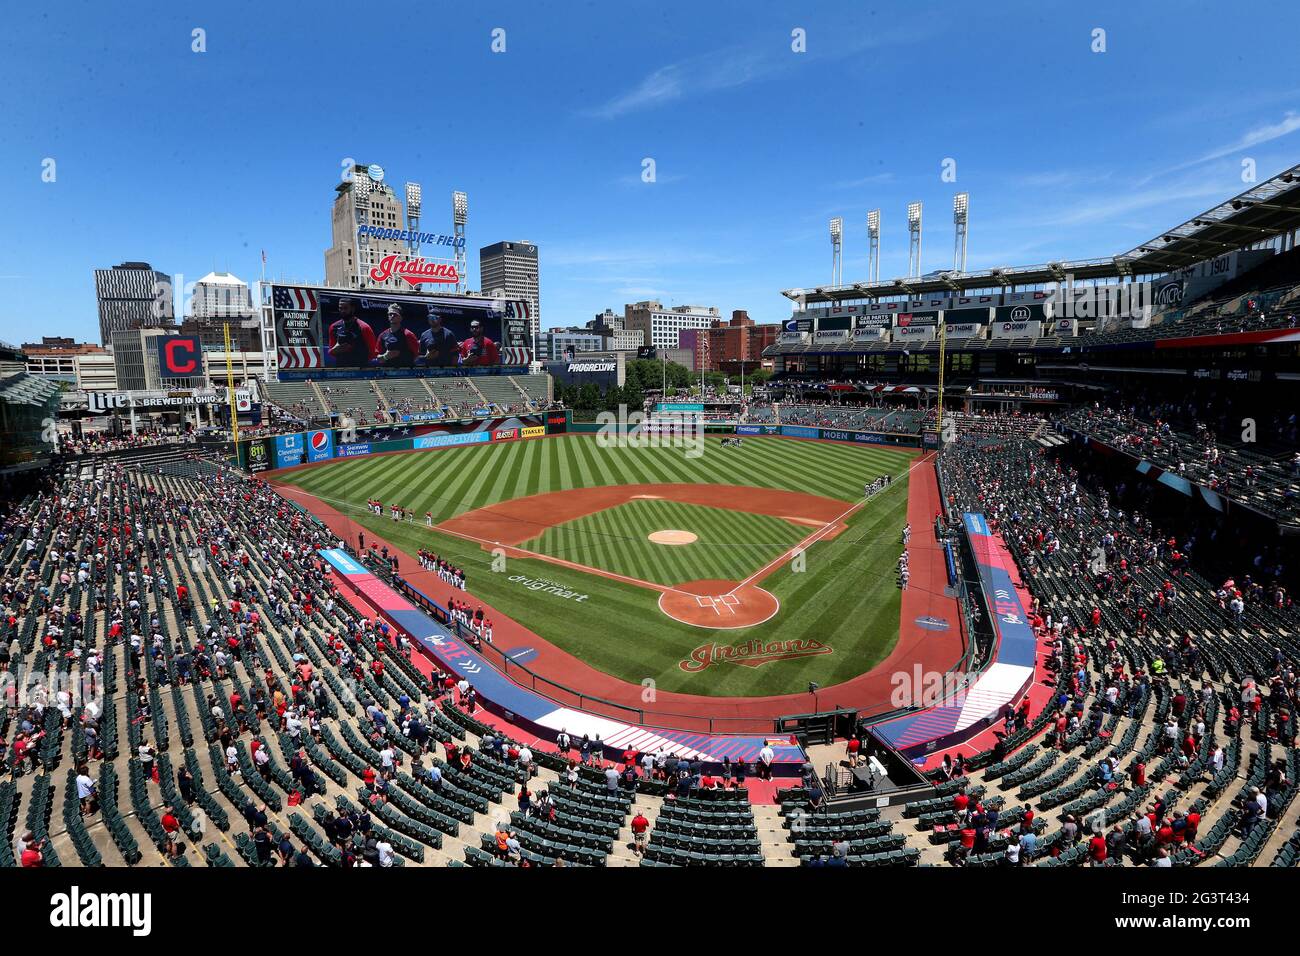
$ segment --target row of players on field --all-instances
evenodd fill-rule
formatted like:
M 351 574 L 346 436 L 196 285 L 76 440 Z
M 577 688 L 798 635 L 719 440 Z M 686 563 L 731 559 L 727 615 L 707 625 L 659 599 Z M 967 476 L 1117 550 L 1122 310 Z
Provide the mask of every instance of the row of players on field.
M 330 324 L 326 349 L 334 364 L 344 367 L 415 367 L 495 366 L 501 362 L 498 345 L 486 337 L 481 322 L 471 320 L 469 337 L 460 342 L 452 331 L 444 326 L 435 306 L 429 306 L 427 313 L 428 327 L 418 338 L 411 330 L 404 328 L 402 308 L 397 302 L 388 307 L 388 327 L 377 335 L 371 326 L 358 317 L 356 299 L 344 298 L 339 303 L 340 318 Z

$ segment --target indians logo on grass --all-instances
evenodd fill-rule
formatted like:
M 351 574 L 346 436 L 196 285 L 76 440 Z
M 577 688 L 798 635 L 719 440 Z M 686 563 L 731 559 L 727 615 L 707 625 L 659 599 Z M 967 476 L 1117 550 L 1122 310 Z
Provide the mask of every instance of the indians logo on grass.
M 737 664 L 750 667 L 756 667 L 772 662 L 832 653 L 834 648 L 815 640 L 794 639 L 770 641 L 753 640 L 731 645 L 708 643 L 696 647 L 687 659 L 679 662 L 679 668 L 689 672 L 698 672 L 719 664 Z

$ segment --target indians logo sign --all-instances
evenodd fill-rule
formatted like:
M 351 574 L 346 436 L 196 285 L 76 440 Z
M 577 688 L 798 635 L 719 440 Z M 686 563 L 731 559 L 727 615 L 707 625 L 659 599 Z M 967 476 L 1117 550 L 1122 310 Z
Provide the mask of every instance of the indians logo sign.
M 700 672 L 712 666 L 722 664 L 736 664 L 751 667 L 756 667 L 776 661 L 794 659 L 832 653 L 833 648 L 818 641 L 810 639 L 793 639 L 768 641 L 754 640 L 731 645 L 708 643 L 696 647 L 687 659 L 679 662 L 679 667 L 686 672 Z
M 450 263 L 430 261 L 423 258 L 409 259 L 400 258 L 393 253 L 384 257 L 378 265 L 370 270 L 369 276 L 373 281 L 382 282 L 396 275 L 412 286 L 418 286 L 423 283 L 456 284 L 460 279 L 455 265 Z

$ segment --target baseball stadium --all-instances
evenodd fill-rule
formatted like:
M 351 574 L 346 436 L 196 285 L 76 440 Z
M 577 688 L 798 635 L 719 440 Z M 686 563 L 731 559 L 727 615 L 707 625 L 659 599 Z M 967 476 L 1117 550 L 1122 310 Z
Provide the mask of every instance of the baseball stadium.
M 1300 166 L 1291 160 L 1121 212 L 1148 240 L 1106 247 L 1083 229 L 1097 216 L 994 207 L 986 215 L 1035 233 L 1005 266 L 967 263 L 972 190 L 941 180 L 953 217 L 953 267 L 922 271 L 922 203 L 907 205 L 908 271 L 881 279 L 881 209 L 862 209 L 870 256 L 845 264 L 843 218 L 830 218 L 831 280 L 775 259 L 761 270 L 775 320 L 646 298 L 580 326 L 541 328 L 537 241 L 484 244 L 475 288 L 465 253 L 469 196 L 455 190 L 445 234 L 422 217 L 422 186 L 349 156 L 310 214 L 331 227 L 323 278 L 266 277 L 251 285 L 215 269 L 192 287 L 185 314 L 147 317 L 161 271 L 137 260 L 93 271 L 103 346 L 56 338 L 0 346 L 0 866 L 26 870 L 229 870 L 332 869 L 959 869 L 1148 870 L 1290 869 L 1300 865 L 1300 579 Z M 654 84 L 604 108 L 611 126 L 664 92 Z M 606 268 L 606 253 L 567 250 L 565 277 Z M 749 268 L 728 254 L 712 270 Z M 891 183 L 871 172 L 854 189 Z M 1059 245 L 1078 254 L 1035 261 Z M 235 296 L 237 315 L 210 311 Z

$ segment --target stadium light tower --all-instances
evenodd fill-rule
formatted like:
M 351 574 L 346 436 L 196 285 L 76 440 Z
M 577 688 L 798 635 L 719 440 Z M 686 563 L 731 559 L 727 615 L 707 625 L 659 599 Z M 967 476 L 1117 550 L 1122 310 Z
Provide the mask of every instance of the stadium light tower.
M 867 225 L 869 244 L 868 281 L 874 283 L 879 281 L 880 237 L 880 209 L 875 209 L 868 212 L 867 217 Z
M 909 277 L 921 275 L 921 242 L 922 220 L 922 202 L 908 203 L 907 214 L 909 234 L 909 260 L 908 273 Z
M 422 190 L 420 184 L 408 182 L 405 185 L 405 198 L 407 229 L 413 235 L 408 240 L 408 252 L 413 256 L 418 256 L 420 243 L 415 235 L 419 230 L 419 224 L 421 212 L 421 200 Z
M 832 265 L 832 285 L 837 286 L 841 284 L 842 272 L 842 220 L 839 216 L 831 219 L 829 225 L 833 256 Z
M 965 192 L 955 194 L 953 202 L 955 233 L 954 268 L 963 274 L 966 270 L 968 225 L 968 209 L 969 195 Z
M 467 194 L 462 191 L 454 191 L 452 195 L 453 215 L 453 233 L 456 245 L 454 255 L 458 278 L 456 292 L 463 292 L 466 287 L 466 274 L 465 228 L 467 221 L 468 205 Z

